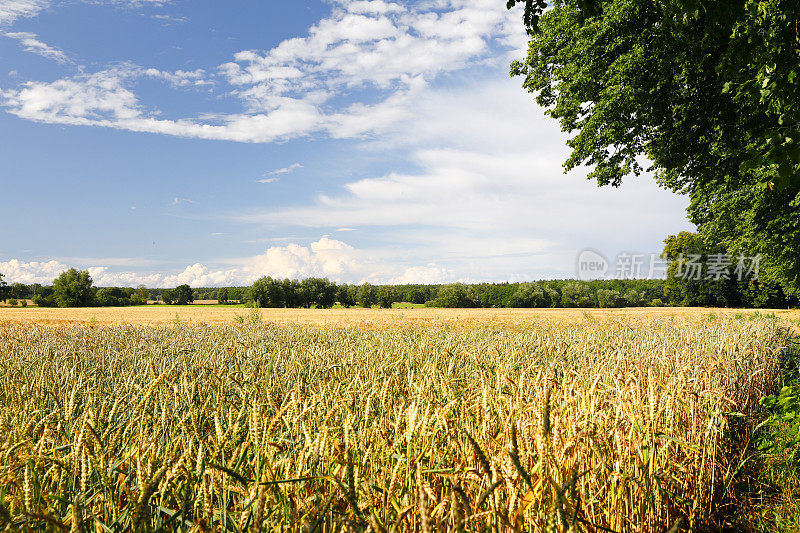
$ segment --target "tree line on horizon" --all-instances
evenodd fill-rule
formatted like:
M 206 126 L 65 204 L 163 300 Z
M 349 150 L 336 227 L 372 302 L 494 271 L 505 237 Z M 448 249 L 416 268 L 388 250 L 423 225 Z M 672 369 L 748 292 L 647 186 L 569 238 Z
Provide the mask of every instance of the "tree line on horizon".
M 325 278 L 277 279 L 267 276 L 246 287 L 193 288 L 185 284 L 172 288 L 95 287 L 88 272 L 71 269 L 58 276 L 51 286 L 16 284 L 7 285 L 0 273 L 0 301 L 31 299 L 39 307 L 78 307 L 144 305 L 149 302 L 184 305 L 197 300 L 215 300 L 220 304 L 245 304 L 265 308 L 330 308 L 336 305 L 387 308 L 398 302 L 445 308 L 531 308 L 683 306 L 778 308 L 798 305 L 798 297 L 773 280 L 761 281 L 752 276 L 741 280 L 733 263 L 722 269 L 712 261 L 715 255 L 723 254 L 723 247 L 708 248 L 698 234 L 684 232 L 666 238 L 662 257 L 669 262 L 666 279 L 608 279 L 589 281 L 568 279 L 510 283 L 477 283 L 372 285 L 338 284 Z M 694 277 L 685 277 L 686 261 L 690 256 L 694 261 Z

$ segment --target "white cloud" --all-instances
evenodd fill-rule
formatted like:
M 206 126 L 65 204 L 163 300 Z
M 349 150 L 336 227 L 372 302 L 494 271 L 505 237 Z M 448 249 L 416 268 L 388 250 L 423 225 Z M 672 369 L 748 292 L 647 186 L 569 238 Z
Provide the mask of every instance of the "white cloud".
M 380 0 L 340 1 L 329 16 L 311 27 L 305 37 L 287 39 L 268 51 L 240 51 L 231 61 L 219 67 L 220 75 L 231 84 L 230 94 L 240 98 L 246 107 L 241 113 L 204 115 L 176 120 L 159 119 L 159 112 L 140 103 L 133 82 L 144 77 L 161 79 L 176 87 L 196 87 L 212 84 L 211 77 L 203 70 L 170 72 L 127 65 L 49 82 L 28 81 L 18 88 L 0 91 L 1 100 L 8 112 L 33 121 L 57 124 L 98 126 L 195 138 L 265 143 L 318 134 L 339 138 L 359 138 L 383 131 L 413 114 L 416 98 L 436 77 L 497 56 L 497 48 L 508 48 L 509 39 L 525 35 L 515 16 L 495 0 L 444 0 L 435 4 L 404 5 Z
M 79 262 L 65 262 L 53 260 L 46 262 L 25 262 L 14 259 L 0 263 L 0 270 L 6 282 L 36 283 L 49 284 L 62 272 L 73 266 L 88 270 L 96 286 L 137 286 L 143 284 L 149 287 L 172 287 L 182 284 L 198 287 L 233 285 L 249 285 L 260 277 L 289 278 L 326 277 L 335 281 L 359 283 L 365 281 L 377 283 L 390 281 L 399 283 L 414 282 L 431 283 L 450 279 L 451 272 L 433 265 L 410 267 L 395 264 L 380 254 L 358 250 L 344 242 L 326 237 L 322 237 L 306 246 L 294 243 L 269 247 L 264 253 L 254 256 L 229 260 L 227 268 L 213 268 L 197 262 L 176 273 L 121 271 L 111 268 L 110 263 L 126 266 L 130 262 L 108 259 L 104 265 L 85 266 L 90 258 L 85 258 Z
M 62 272 L 70 268 L 60 261 L 52 260 L 45 262 L 26 262 L 15 259 L 11 259 L 5 262 L 0 262 L 0 274 L 3 274 L 5 283 L 22 283 L 26 284 L 39 283 L 44 284 L 49 283 Z
M 240 279 L 239 275 L 239 271 L 235 269 L 210 271 L 206 266 L 199 263 L 194 264 L 186 267 L 183 272 L 176 275 L 167 275 L 162 277 L 159 284 L 164 287 L 172 287 L 183 284 L 187 284 L 194 287 L 201 287 L 229 285 Z
M 435 284 L 455 280 L 453 272 L 447 269 L 434 266 L 416 266 L 407 268 L 402 274 L 388 280 L 388 283 L 397 284 L 410 284 L 414 283 L 423 284 Z
M 2 0 L 0 3 L 0 26 L 9 25 L 19 18 L 27 18 L 35 16 L 40 12 L 49 6 L 49 1 L 45 0 Z
M 207 77 L 206 72 L 202 69 L 197 69 L 193 71 L 188 71 L 178 70 L 173 72 L 165 71 L 153 68 L 148 68 L 139 71 L 145 76 L 166 81 L 174 87 L 201 86 L 210 85 L 213 83 Z
M 4 34 L 7 37 L 18 40 L 23 47 L 27 51 L 46 58 L 54 60 L 61 63 L 66 63 L 70 61 L 62 50 L 51 46 L 39 40 L 35 33 L 25 32 L 8 32 Z
M 352 13 L 372 13 L 376 14 L 399 13 L 405 11 L 405 8 L 396 3 L 390 2 L 386 2 L 382 0 L 357 0 L 353 1 L 341 2 L 346 6 L 346 10 Z
M 612 256 L 622 251 L 659 252 L 663 237 L 690 227 L 683 215 L 687 199 L 659 189 L 649 176 L 629 180 L 619 189 L 595 187 L 580 169 L 564 175 L 561 163 L 567 158 L 566 137 L 518 85 L 518 80 L 493 81 L 485 79 L 471 82 L 457 89 L 428 90 L 416 100 L 416 114 L 392 127 L 380 140 L 363 143 L 364 149 L 377 151 L 404 147 L 420 170 L 363 178 L 346 183 L 338 193 L 318 195 L 304 203 L 230 215 L 232 219 L 250 223 L 315 228 L 319 231 L 358 227 L 363 236 L 386 244 L 380 254 L 387 261 L 402 264 L 404 257 L 414 257 L 417 265 L 433 262 L 448 272 L 446 277 L 467 280 L 507 280 L 574 275 L 573 266 L 577 251 L 588 246 L 604 250 Z M 409 275 L 420 276 L 421 270 L 411 270 Z
M 193 200 L 186 198 L 178 197 L 174 197 L 172 200 L 171 204 L 173 205 L 186 204 L 196 204 L 197 202 Z
M 272 176 L 285 174 L 290 173 L 296 169 L 301 168 L 303 165 L 299 163 L 294 163 L 286 167 L 280 168 L 272 171 L 266 172 L 264 176 Z
M 34 17 L 44 10 L 51 6 L 51 0 L 0 0 L 0 26 L 5 26 L 14 23 L 17 19 Z M 102 5 L 103 4 L 111 4 L 123 7 L 135 8 L 147 5 L 154 6 L 162 6 L 171 2 L 171 0 L 83 0 L 87 3 Z
M 267 52 L 243 51 L 235 56 L 235 61 L 221 66 L 222 72 L 235 85 L 255 85 L 267 90 L 267 95 L 283 95 L 307 91 L 311 87 L 331 91 L 367 85 L 396 90 L 419 76 L 430 78 L 440 73 L 460 69 L 471 60 L 488 56 L 492 43 L 507 36 L 508 31 L 524 34 L 520 25 L 510 26 L 507 21 L 517 16 L 493 0 L 448 0 L 435 6 L 422 4 L 407 7 L 383 2 L 345 2 L 328 17 L 310 28 L 307 37 L 288 39 Z
M 313 105 L 297 100 L 287 99 L 279 103 L 270 112 L 251 115 L 227 115 L 220 118 L 221 125 L 189 120 L 170 120 L 157 118 L 157 113 L 147 112 L 127 85 L 131 78 L 145 74 L 145 70 L 124 68 L 107 70 L 88 75 L 81 75 L 52 82 L 26 82 L 21 89 L 2 91 L 3 103 L 10 113 L 29 120 L 54 124 L 100 126 L 139 132 L 161 133 L 174 136 L 246 142 L 267 142 L 305 134 L 318 126 L 318 110 Z
M 188 22 L 188 18 L 183 16 L 160 14 L 151 15 L 151 18 L 163 22 L 165 25 L 169 25 L 171 23 L 179 23 L 179 24 Z

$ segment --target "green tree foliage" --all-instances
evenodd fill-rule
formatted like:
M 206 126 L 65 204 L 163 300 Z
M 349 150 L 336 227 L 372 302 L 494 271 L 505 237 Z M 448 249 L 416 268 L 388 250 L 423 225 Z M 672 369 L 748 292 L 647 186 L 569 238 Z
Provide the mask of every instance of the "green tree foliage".
M 428 306 L 433 307 L 458 308 L 473 308 L 479 306 L 478 299 L 471 287 L 462 283 L 455 283 L 444 286 L 440 289 L 435 299 L 427 303 Z
M 20 299 L 24 299 L 30 296 L 28 287 L 21 283 L 14 283 L 8 286 L 9 296 L 13 298 Z
M 149 293 L 147 289 L 144 285 L 140 285 L 134 292 L 134 293 L 131 297 L 131 301 L 132 305 L 144 305 L 148 303 L 149 297 Z
M 525 76 L 524 85 L 572 137 L 568 142 L 572 152 L 564 167 L 568 170 L 585 163 L 593 168 L 590 176 L 602 185 L 619 185 L 624 177 L 652 170 L 662 186 L 690 196 L 689 214 L 705 242 L 719 244 L 731 254 L 764 255 L 763 276 L 795 292 L 800 291 L 800 57 L 800 0 L 555 0 L 547 11 L 540 0 L 526 0 L 524 16 L 531 37 L 526 61 L 512 63 L 512 74 Z
M 95 297 L 97 305 L 104 306 L 119 306 L 119 297 L 114 293 L 118 292 L 114 289 L 110 288 L 100 288 L 96 293 Z
M 646 291 L 639 291 L 632 289 L 625 292 L 623 296 L 624 302 L 624 306 L 631 307 L 636 307 L 645 306 L 649 305 L 652 300 L 648 297 Z
M 133 288 L 104 287 L 97 290 L 95 296 L 95 305 L 104 306 L 120 306 L 141 305 L 146 303 L 147 294 L 145 288 L 144 300 L 142 300 L 143 297 L 141 289 L 134 290 Z
M 521 283 L 517 288 L 508 301 L 508 306 L 516 308 L 549 307 L 549 298 L 545 291 L 544 287 L 536 283 Z
M 665 245 L 662 256 L 670 261 L 664 288 L 664 296 L 671 305 L 691 306 L 762 307 L 785 307 L 789 301 L 781 286 L 772 281 L 764 281 L 752 258 L 732 256 L 722 246 L 707 246 L 705 242 L 697 233 L 682 232 L 677 235 L 672 235 L 665 239 Z
M 172 289 L 163 290 L 161 297 L 166 304 L 170 304 L 185 305 L 194 301 L 194 294 L 191 288 L 188 285 L 184 284 Z
M 92 287 L 92 279 L 87 271 L 78 271 L 74 267 L 60 274 L 54 281 L 53 286 L 55 299 L 55 303 L 60 307 L 85 307 L 93 305 L 95 293 Z
M 343 284 L 338 287 L 336 298 L 340 305 L 346 308 L 356 305 L 357 287 L 352 285 Z
M 337 286 L 326 278 L 306 278 L 300 284 L 301 293 L 303 296 L 303 307 L 331 308 L 335 304 L 338 291 Z
M 268 276 L 260 278 L 251 287 L 248 294 L 248 299 L 259 307 L 266 308 L 271 308 L 284 307 L 286 304 L 282 282 Z
M 56 307 L 57 305 L 53 287 L 41 286 L 36 286 L 36 292 L 32 299 L 34 305 L 41 307 Z
M 178 286 L 174 289 L 175 299 L 175 303 L 179 305 L 185 305 L 190 303 L 194 301 L 194 297 L 193 292 L 189 285 L 183 284 Z
M 324 278 L 308 278 L 301 281 L 285 279 L 281 281 L 267 276 L 256 281 L 250 288 L 248 292 L 248 300 L 253 302 L 259 307 L 306 307 L 329 308 L 334 305 L 340 292 L 336 284 Z
M 228 288 L 224 287 L 221 288 L 217 290 L 217 300 L 219 304 L 224 304 L 228 303 Z
M 397 300 L 397 295 L 395 291 L 392 286 L 386 285 L 381 285 L 377 290 L 376 297 L 377 303 L 380 308 L 391 308 L 393 303 Z
M 608 308 L 623 307 L 627 304 L 626 300 L 619 291 L 611 289 L 598 289 L 596 293 L 597 302 L 599 307 Z
M 356 298 L 359 305 L 365 308 L 370 308 L 377 303 L 377 291 L 375 287 L 368 283 L 363 283 L 358 289 Z
M 575 281 L 564 284 L 561 291 L 561 303 L 563 307 L 596 307 L 597 300 L 595 293 L 588 284 Z

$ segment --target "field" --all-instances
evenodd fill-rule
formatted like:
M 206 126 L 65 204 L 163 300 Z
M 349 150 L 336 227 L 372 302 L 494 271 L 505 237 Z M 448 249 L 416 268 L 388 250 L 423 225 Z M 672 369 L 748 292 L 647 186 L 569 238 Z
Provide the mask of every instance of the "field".
M 629 310 L 260 310 L 156 306 L 120 309 L 1 309 L 0 319 L 0 521 L 12 529 L 94 531 L 163 530 L 225 531 L 308 530 L 441 531 L 445 530 L 590 531 L 665 531 L 674 525 L 699 530 L 710 526 L 735 503 L 732 485 L 744 451 L 736 444 L 747 437 L 761 397 L 776 390 L 787 336 L 784 326 L 797 312 L 777 312 L 778 318 L 747 312 L 663 309 Z
M 427 308 L 382 310 L 357 308 L 345 309 L 263 309 L 259 311 L 262 321 L 270 323 L 290 325 L 297 324 L 364 324 L 408 322 L 443 323 L 476 323 L 493 322 L 513 325 L 524 324 L 530 320 L 549 319 L 571 322 L 584 322 L 587 314 L 600 320 L 621 318 L 670 317 L 680 320 L 693 319 L 713 313 L 719 315 L 731 315 L 772 314 L 786 321 L 800 320 L 800 310 L 772 310 L 748 311 L 733 309 L 683 308 L 663 307 L 658 308 L 602 309 L 443 309 Z M 87 323 L 100 325 L 117 324 L 136 324 L 165 325 L 177 322 L 191 324 L 232 324 L 237 322 L 237 317 L 249 317 L 248 309 L 238 307 L 197 305 L 177 306 L 169 305 L 136 306 L 134 307 L 62 308 L 0 308 L 0 322 L 19 322 L 58 325 Z

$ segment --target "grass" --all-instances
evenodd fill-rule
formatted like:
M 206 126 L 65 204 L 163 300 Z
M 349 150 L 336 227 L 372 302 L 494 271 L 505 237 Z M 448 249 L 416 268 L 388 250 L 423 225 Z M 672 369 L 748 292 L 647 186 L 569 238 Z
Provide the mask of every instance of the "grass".
M 383 322 L 272 325 L 266 316 L 237 325 L 194 326 L 180 319 L 171 326 L 5 324 L 0 329 L 0 520 L 12 529 L 256 531 L 274 529 L 408 531 L 474 530 L 575 531 L 665 531 L 680 520 L 693 530 L 717 525 L 718 510 L 731 499 L 732 477 L 741 458 L 735 446 L 736 423 L 759 416 L 759 399 L 778 385 L 784 335 L 776 319 L 761 317 L 742 321 L 721 313 L 714 319 L 674 320 L 668 316 L 576 315 L 573 323 L 558 315 L 518 314 L 516 321 L 410 321 L 388 311 Z
M 754 482 L 750 497 L 755 503 L 753 510 L 758 532 L 800 532 L 800 336 L 792 339 L 783 364 L 781 391 L 761 400 L 769 416 L 761 423 L 753 441 L 753 466 L 751 473 Z

